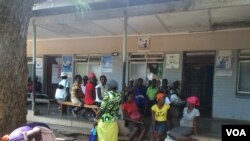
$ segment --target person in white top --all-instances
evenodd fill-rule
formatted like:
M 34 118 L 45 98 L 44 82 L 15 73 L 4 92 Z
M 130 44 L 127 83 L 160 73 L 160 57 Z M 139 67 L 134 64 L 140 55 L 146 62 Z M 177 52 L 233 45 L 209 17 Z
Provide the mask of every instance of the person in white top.
M 98 106 L 100 106 L 101 103 L 105 92 L 107 92 L 107 84 L 106 86 L 107 79 L 105 75 L 101 75 L 100 78 L 100 83 L 95 87 L 96 91 L 96 95 L 95 104 Z
M 70 97 L 70 94 L 69 89 L 70 85 L 67 79 L 67 74 L 64 72 L 62 72 L 60 76 L 62 80 L 59 82 L 58 87 L 60 89 L 61 89 L 60 93 L 56 93 L 55 98 L 56 100 L 60 100 L 67 101 L 67 99 L 65 98 Z
M 198 98 L 195 96 L 190 96 L 192 97 L 188 97 L 186 101 L 187 102 L 187 106 L 185 107 L 183 111 L 183 115 L 180 121 L 180 126 L 172 129 L 173 130 L 170 130 L 168 135 L 174 139 L 180 141 L 195 141 L 195 139 L 191 138 L 190 135 L 195 134 L 197 134 L 197 117 L 201 116 L 200 115 L 200 113 L 198 109 L 194 107 L 201 105 L 200 104 Z
M 83 94 L 84 96 L 85 92 L 85 87 L 87 83 L 88 79 L 88 78 L 85 74 L 82 78 L 82 82 L 81 86 Z

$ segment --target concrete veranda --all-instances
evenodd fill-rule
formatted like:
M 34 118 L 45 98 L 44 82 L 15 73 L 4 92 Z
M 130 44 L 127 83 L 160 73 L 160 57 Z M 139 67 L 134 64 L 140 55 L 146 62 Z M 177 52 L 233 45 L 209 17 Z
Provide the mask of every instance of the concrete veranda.
M 92 121 L 87 120 L 82 118 L 76 118 L 70 113 L 67 114 L 69 115 L 60 116 L 60 112 L 57 111 L 57 104 L 52 102 L 51 107 L 50 113 L 48 116 L 47 111 L 47 105 L 45 104 L 40 104 L 35 107 L 40 110 L 40 115 L 33 115 L 33 111 L 31 110 L 30 109 L 30 105 L 27 106 L 29 110 L 28 109 L 27 119 L 29 122 L 34 121 L 44 122 L 49 124 L 53 130 L 57 132 L 57 137 L 65 136 L 76 137 L 83 141 L 88 140 L 88 135 L 92 126 Z M 221 140 L 221 126 L 224 124 L 250 124 L 250 122 L 248 121 L 238 121 L 234 120 L 218 119 L 203 118 L 201 117 L 198 122 L 198 130 L 199 134 L 194 136 L 196 138 L 200 141 L 217 141 Z M 120 138 L 121 138 L 125 139 L 129 133 L 128 130 L 123 127 L 124 123 L 123 121 L 119 121 L 119 128 L 123 128 L 121 130 Z M 148 126 L 150 126 L 150 120 L 145 123 Z M 145 137 L 145 140 L 150 139 L 147 137 Z M 147 136 L 149 135 L 148 133 Z

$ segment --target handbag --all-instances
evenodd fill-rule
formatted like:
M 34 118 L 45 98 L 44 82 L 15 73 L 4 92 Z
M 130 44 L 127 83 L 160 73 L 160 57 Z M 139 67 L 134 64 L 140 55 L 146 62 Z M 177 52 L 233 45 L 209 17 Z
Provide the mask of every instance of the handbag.
M 89 141 L 97 141 L 97 133 L 96 128 L 92 128 L 90 132 L 90 134 Z

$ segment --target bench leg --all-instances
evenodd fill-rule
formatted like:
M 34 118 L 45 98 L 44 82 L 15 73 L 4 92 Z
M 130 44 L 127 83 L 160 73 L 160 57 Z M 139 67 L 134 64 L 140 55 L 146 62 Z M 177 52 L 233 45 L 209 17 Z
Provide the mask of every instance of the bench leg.
M 48 104 L 48 116 L 50 112 L 50 101 Z
M 61 112 L 60 110 L 61 116 L 63 116 L 63 106 L 64 105 L 60 104 L 61 108 Z

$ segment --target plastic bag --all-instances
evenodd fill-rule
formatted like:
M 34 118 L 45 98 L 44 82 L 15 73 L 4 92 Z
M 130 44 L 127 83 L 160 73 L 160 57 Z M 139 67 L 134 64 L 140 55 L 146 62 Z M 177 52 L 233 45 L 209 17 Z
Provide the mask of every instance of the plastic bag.
M 96 128 L 92 128 L 90 132 L 90 134 L 89 141 L 97 141 L 97 133 Z

